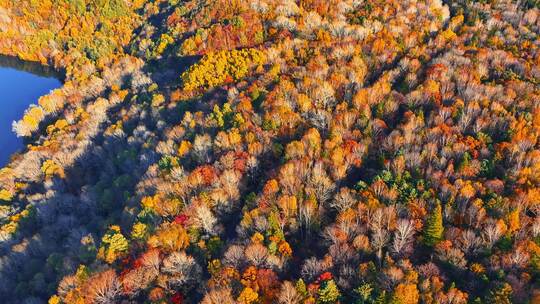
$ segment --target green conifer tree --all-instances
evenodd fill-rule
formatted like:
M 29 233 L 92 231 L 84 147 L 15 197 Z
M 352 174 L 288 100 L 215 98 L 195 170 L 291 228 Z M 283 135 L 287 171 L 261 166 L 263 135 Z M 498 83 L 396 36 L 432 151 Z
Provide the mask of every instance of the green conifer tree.
M 436 206 L 428 217 L 424 226 L 423 236 L 424 238 L 424 243 L 429 246 L 434 246 L 443 239 L 443 234 L 444 230 L 442 218 L 442 208 L 440 203 L 437 199 Z

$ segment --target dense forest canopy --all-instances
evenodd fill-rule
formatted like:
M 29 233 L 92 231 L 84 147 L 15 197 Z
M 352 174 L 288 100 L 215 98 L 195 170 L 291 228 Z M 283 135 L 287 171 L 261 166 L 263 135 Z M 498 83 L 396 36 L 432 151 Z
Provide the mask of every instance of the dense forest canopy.
M 455 0 L 0 0 L 0 54 L 50 66 L 66 74 L 63 86 L 40 98 L 12 128 L 28 144 L 0 172 L 0 300 L 9 303 L 284 303 L 454 303 L 540 303 L 540 3 L 535 0 Z

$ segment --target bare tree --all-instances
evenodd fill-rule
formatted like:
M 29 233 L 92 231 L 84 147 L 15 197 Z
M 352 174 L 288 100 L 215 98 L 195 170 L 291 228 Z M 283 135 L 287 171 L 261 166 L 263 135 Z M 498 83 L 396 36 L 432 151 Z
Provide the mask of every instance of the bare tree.
M 299 210 L 298 214 L 299 220 L 303 227 L 308 231 L 309 231 L 316 219 L 317 215 L 317 211 L 315 203 L 311 201 L 305 201 L 299 206 Z
M 124 275 L 121 279 L 122 286 L 125 294 L 131 297 L 138 295 L 142 290 L 146 288 L 153 282 L 159 273 L 152 271 L 151 267 L 139 267 L 130 271 Z
M 315 257 L 310 257 L 312 258 L 307 259 L 302 266 L 301 273 L 302 277 L 307 281 L 311 281 L 321 273 L 322 273 L 323 269 L 322 265 L 321 264 Z
M 188 255 L 183 251 L 181 252 L 174 252 L 166 258 L 164 259 L 163 264 L 162 271 L 170 276 L 167 282 L 172 288 L 176 288 L 188 284 L 188 283 L 197 281 L 200 277 L 202 272 L 201 268 L 196 262 L 194 258 Z
M 207 134 L 203 134 L 205 135 L 197 135 L 194 140 L 193 147 L 192 145 L 193 153 L 193 154 L 196 158 L 196 160 L 202 163 L 208 163 L 210 160 L 210 151 L 212 147 L 212 141 L 209 135 Z
M 236 268 L 239 268 L 245 260 L 244 250 L 242 246 L 238 245 L 231 245 L 224 254 L 224 261 L 226 264 Z
M 341 212 L 342 211 L 352 207 L 355 203 L 356 201 L 351 192 L 349 188 L 343 187 L 345 188 L 341 188 L 337 195 L 335 197 L 330 203 L 330 207 L 334 208 Z
M 308 183 L 313 190 L 316 197 L 319 202 L 324 203 L 330 199 L 331 195 L 334 190 L 334 185 L 332 181 L 328 176 L 321 162 L 314 165 L 314 167 L 310 178 Z
M 220 177 L 220 182 L 222 186 L 222 189 L 226 192 L 230 199 L 235 200 L 237 200 L 239 196 L 239 192 L 238 185 L 240 179 L 239 175 L 236 171 L 232 170 L 227 170 L 223 172 L 223 173 Z
M 268 251 L 266 247 L 260 244 L 252 244 L 247 247 L 245 251 L 246 258 L 254 265 L 256 266 L 260 266 L 264 264 L 268 256 Z
M 475 252 L 478 248 L 480 245 L 482 240 L 478 237 L 474 231 L 470 229 L 468 229 L 462 233 L 461 238 L 461 247 L 462 249 L 466 254 Z
M 491 248 L 499 239 L 502 235 L 503 234 L 503 230 L 502 229 L 498 223 L 494 221 L 490 221 L 484 228 L 483 232 L 482 233 L 482 238 L 484 242 L 485 245 L 489 248 Z
M 196 208 L 196 218 L 197 222 L 204 231 L 209 234 L 212 235 L 216 233 L 216 226 L 217 220 L 210 209 L 205 205 L 201 205 Z
M 121 294 L 122 290 L 121 285 L 114 270 L 111 269 L 98 274 L 91 278 L 90 281 L 91 282 L 88 289 L 89 298 L 91 299 L 90 302 L 98 304 L 109 304 L 116 303 L 116 301 Z
M 281 304 L 295 304 L 300 303 L 302 299 L 300 295 L 298 293 L 294 285 L 289 281 L 284 281 L 282 285 L 281 286 L 280 292 L 278 298 L 278 302 Z
M 376 255 L 379 261 L 379 264 L 382 260 L 383 256 L 383 248 L 385 247 L 389 240 L 389 232 L 385 229 L 378 229 L 373 232 L 371 241 L 372 245 L 376 250 Z
M 372 233 L 371 238 L 371 242 L 373 247 L 376 251 L 376 255 L 380 263 L 383 257 L 383 249 L 389 241 L 390 237 L 389 230 L 391 223 L 394 219 L 396 215 L 395 207 L 388 207 L 386 208 L 380 208 L 371 214 L 369 223 L 369 228 Z
M 395 254 L 399 255 L 401 253 L 405 250 L 407 246 L 411 244 L 411 240 L 414 234 L 414 226 L 411 220 L 407 219 L 399 219 L 397 223 L 396 231 L 394 233 L 394 239 L 392 245 L 392 250 Z
M 201 302 L 201 304 L 234 304 L 238 303 L 233 298 L 231 290 L 228 288 L 219 288 L 217 289 L 212 289 L 206 293 L 206 294 Z

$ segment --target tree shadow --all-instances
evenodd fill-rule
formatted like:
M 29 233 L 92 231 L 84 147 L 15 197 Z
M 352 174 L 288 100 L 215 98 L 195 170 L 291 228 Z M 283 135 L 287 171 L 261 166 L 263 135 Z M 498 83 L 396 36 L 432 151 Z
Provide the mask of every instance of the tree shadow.
M 0 55 L 0 66 L 14 69 L 27 72 L 34 74 L 38 76 L 49 78 L 55 78 L 64 83 L 66 75 L 64 70 L 55 69 L 49 66 L 45 66 L 37 62 L 24 61 L 16 57 L 10 56 Z
M 83 257 L 86 247 L 80 242 L 83 237 L 91 235 L 96 245 L 110 224 L 118 222 L 125 232 L 134 220 L 136 216 L 130 212 L 130 207 L 137 203 L 135 192 L 137 184 L 150 166 L 158 159 L 153 147 L 143 147 L 146 140 L 136 135 L 136 127 L 141 124 L 146 126 L 149 122 L 140 120 L 138 115 L 134 115 L 124 122 L 126 134 L 109 134 L 105 132 L 111 123 L 122 119 L 123 113 L 139 105 L 130 103 L 128 97 L 122 102 L 109 108 L 107 117 L 100 125 L 94 136 L 88 138 L 89 142 L 70 167 L 64 168 L 64 178 L 55 177 L 35 185 L 31 185 L 24 197 L 25 203 L 33 206 L 34 215 L 20 224 L 17 232 L 11 241 L 0 242 L 0 295 L 3 303 L 19 303 L 27 301 L 34 303 L 43 303 L 55 292 L 59 282 L 64 276 L 73 274 L 79 265 L 94 260 Z
M 168 88 L 181 82 L 181 75 L 186 71 L 194 64 L 203 57 L 199 55 L 192 56 L 184 56 L 180 57 L 172 56 L 159 60 L 155 60 L 146 65 L 144 71 L 150 74 L 151 80 L 163 88 Z

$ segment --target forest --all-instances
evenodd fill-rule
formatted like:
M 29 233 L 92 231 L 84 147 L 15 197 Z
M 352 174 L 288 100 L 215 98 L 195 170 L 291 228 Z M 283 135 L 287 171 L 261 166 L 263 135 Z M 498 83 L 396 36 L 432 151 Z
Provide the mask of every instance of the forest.
M 25 148 L 0 169 L 0 302 L 31 304 L 111 303 L 296 304 L 481 304 L 540 303 L 540 0 L 0 0 L 0 54 L 52 67 L 64 75 L 63 86 L 40 98 L 13 126 L 13 132 L 24 139 Z

